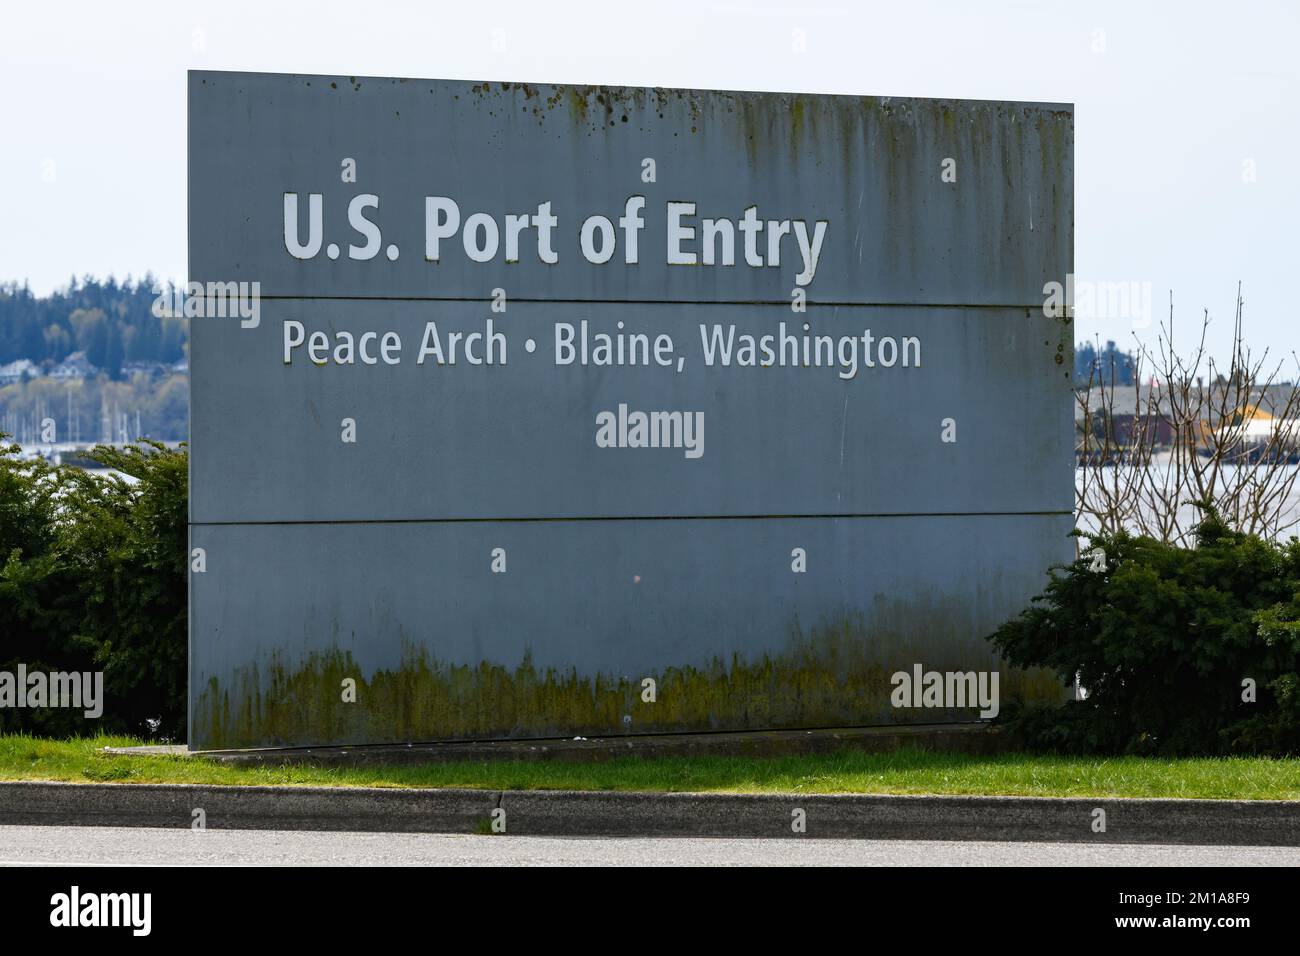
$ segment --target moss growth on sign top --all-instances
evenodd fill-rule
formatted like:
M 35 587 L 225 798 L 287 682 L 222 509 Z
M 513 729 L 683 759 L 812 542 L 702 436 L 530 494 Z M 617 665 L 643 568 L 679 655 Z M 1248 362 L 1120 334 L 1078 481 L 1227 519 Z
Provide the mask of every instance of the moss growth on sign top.
M 274 655 L 267 666 L 244 668 L 227 684 L 211 677 L 197 694 L 193 741 L 203 749 L 320 744 L 468 739 L 592 736 L 639 733 L 806 728 L 975 719 L 978 709 L 893 708 L 891 676 L 900 661 L 922 663 L 927 670 L 970 671 L 973 663 L 942 659 L 935 652 L 868 641 L 847 625 L 793 640 L 787 651 L 748 658 L 738 654 L 697 666 L 674 666 L 631 675 L 580 672 L 577 668 L 536 667 L 529 653 L 513 668 L 494 662 L 460 663 L 441 660 L 423 648 L 407 647 L 399 666 L 366 673 L 348 650 L 312 653 L 293 665 Z M 1012 670 L 990 659 L 987 667 L 999 669 L 1000 704 L 1060 702 L 1065 691 L 1049 672 Z M 645 677 L 655 681 L 655 701 L 643 700 Z M 344 681 L 355 680 L 355 702 L 344 702 Z

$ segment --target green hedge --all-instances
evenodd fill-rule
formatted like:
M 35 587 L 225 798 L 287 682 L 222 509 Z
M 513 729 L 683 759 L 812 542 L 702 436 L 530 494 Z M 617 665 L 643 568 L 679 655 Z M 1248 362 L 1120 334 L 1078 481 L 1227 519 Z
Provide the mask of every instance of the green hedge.
M 1278 544 L 1232 531 L 1208 510 L 1191 549 L 1178 548 L 1146 537 L 1100 536 L 1090 543 L 1104 552 L 1104 571 L 1091 552 L 1071 565 L 1055 569 L 1045 593 L 1027 610 L 990 636 L 997 649 L 1014 665 L 1050 667 L 1070 682 L 1077 673 L 1087 696 L 1059 707 L 1006 713 L 1005 719 L 1032 747 L 1074 753 L 1203 754 L 1253 753 L 1300 754 L 1300 541 Z M 1256 700 L 1245 701 L 1247 679 L 1254 682 Z
M 54 735 L 126 732 L 185 740 L 187 636 L 187 452 L 148 442 L 127 449 L 97 448 L 92 457 L 106 466 L 136 478 L 135 482 L 16 458 L 17 448 L 0 438 L 0 671 L 16 672 L 19 663 L 31 671 L 103 671 L 104 713 L 98 720 L 86 719 L 80 710 L 0 708 L 0 729 Z

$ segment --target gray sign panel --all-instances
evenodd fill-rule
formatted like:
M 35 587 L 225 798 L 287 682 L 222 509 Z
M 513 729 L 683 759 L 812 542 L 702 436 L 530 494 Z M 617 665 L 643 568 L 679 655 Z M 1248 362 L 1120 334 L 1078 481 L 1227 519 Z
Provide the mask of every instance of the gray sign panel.
M 190 268 L 200 315 L 192 323 L 191 539 L 202 558 L 191 580 L 191 744 L 196 747 L 802 726 L 935 719 L 935 713 L 890 705 L 890 674 L 914 666 L 990 670 L 984 635 L 1039 591 L 1047 565 L 1068 557 L 1072 502 L 1071 327 L 1043 311 L 1044 287 L 1072 270 L 1072 110 L 1050 105 L 194 72 L 190 77 Z M 1004 671 L 1003 694 L 1054 695 L 1052 680 Z M 362 690 L 345 702 L 339 688 L 350 677 Z

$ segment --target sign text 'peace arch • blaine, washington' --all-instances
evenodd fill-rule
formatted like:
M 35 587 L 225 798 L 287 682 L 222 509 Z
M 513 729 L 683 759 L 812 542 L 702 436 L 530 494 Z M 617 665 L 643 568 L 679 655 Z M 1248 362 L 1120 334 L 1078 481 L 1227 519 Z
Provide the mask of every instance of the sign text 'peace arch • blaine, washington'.
M 1072 108 L 1042 104 L 200 72 L 189 75 L 189 248 L 191 284 L 261 293 L 246 315 L 192 321 L 190 747 L 198 748 L 838 726 L 937 719 L 935 710 L 891 705 L 891 673 L 1000 670 L 1002 698 L 1060 696 L 1054 679 L 1001 666 L 983 638 L 1041 590 L 1048 566 L 1072 556 L 1071 326 L 1043 309 L 1044 286 L 1072 272 Z

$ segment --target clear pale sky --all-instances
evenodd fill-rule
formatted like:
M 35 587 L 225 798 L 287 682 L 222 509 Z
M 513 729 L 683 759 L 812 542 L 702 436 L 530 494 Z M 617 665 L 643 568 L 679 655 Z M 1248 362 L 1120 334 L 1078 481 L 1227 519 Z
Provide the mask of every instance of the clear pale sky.
M 26 279 L 39 294 L 65 284 L 72 274 L 185 276 L 186 191 L 185 72 L 189 68 L 1071 102 L 1076 108 L 1076 272 L 1081 280 L 1150 283 L 1157 320 L 1165 314 L 1170 289 L 1184 328 L 1210 308 L 1216 353 L 1225 350 L 1237 280 L 1244 283 L 1248 341 L 1281 356 L 1300 350 L 1294 280 L 1300 269 L 1300 5 L 1293 2 L 953 2 L 829 3 L 654 0 L 642 3 L 440 2 L 72 2 L 6 2 L 0 22 L 0 280 Z M 1132 319 L 1082 320 L 1079 335 L 1131 343 Z M 797 53 L 796 31 L 802 31 L 807 50 Z

